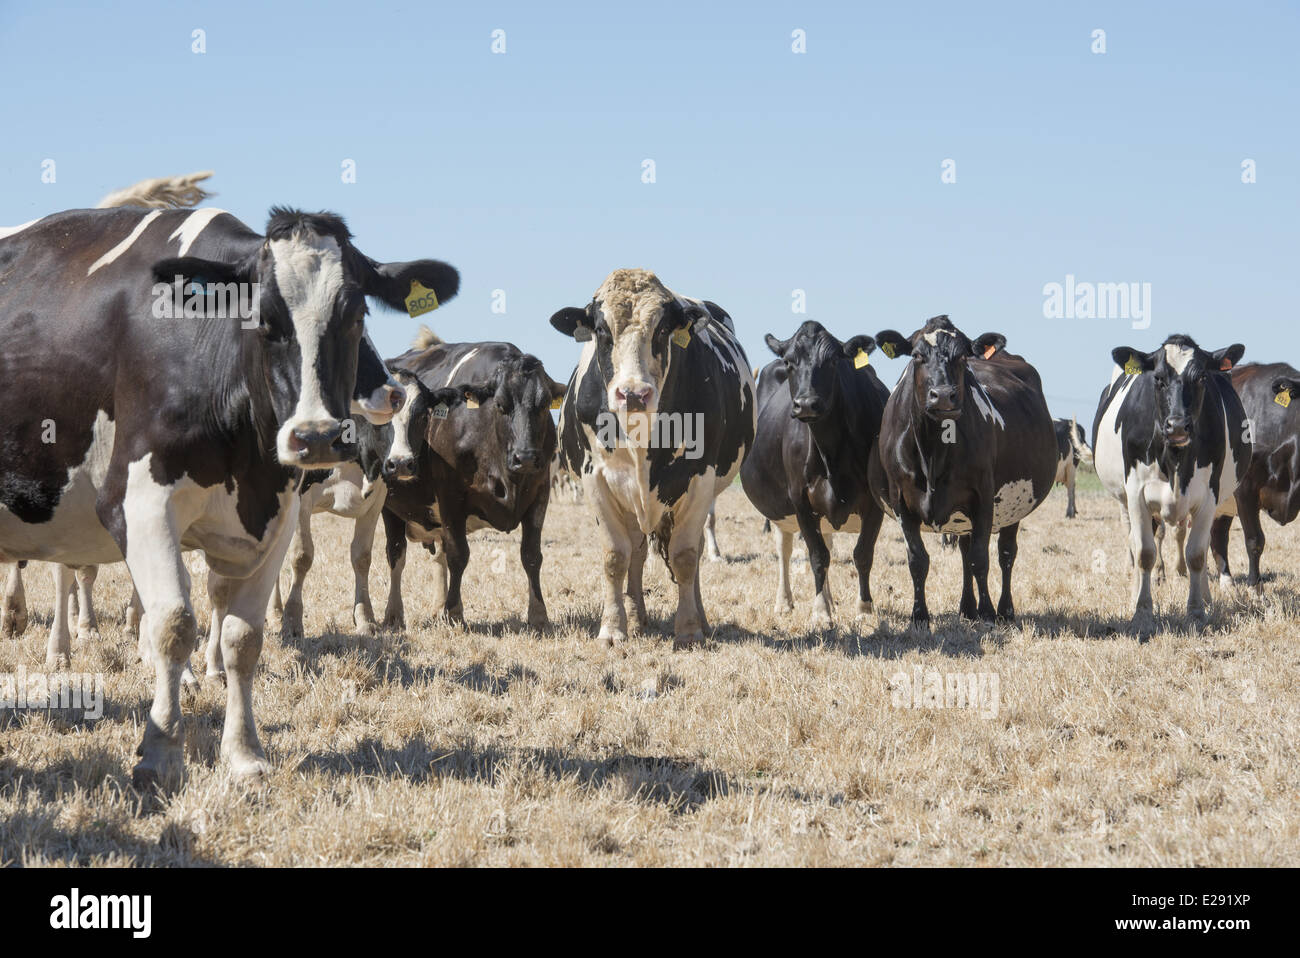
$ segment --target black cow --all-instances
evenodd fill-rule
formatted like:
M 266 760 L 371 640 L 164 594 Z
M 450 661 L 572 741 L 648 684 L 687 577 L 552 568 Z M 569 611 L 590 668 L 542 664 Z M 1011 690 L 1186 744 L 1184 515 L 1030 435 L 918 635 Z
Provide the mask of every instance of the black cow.
M 559 416 L 562 466 L 582 476 L 587 500 L 598 520 L 604 546 L 605 599 L 599 637 L 612 644 L 628 637 L 628 619 L 623 600 L 624 579 L 633 606 L 633 629 L 643 629 L 647 623 L 641 582 L 649 537 L 653 535 L 678 589 L 674 648 L 685 648 L 701 642 L 706 625 L 698 578 L 705 523 L 716 496 L 733 481 L 753 441 L 756 422 L 755 386 L 750 367 L 726 312 L 714 304 L 676 295 L 647 270 L 617 269 L 606 278 L 588 306 L 562 308 L 549 320 L 556 330 L 585 344 Z
M 551 489 L 549 468 L 556 449 L 556 429 L 549 410 L 565 388 L 548 376 L 540 360 L 509 343 L 493 342 L 449 344 L 420 338 L 413 349 L 389 361 L 400 382 L 416 391 L 394 422 L 394 440 L 383 471 L 389 489 L 383 514 L 390 571 L 390 592 L 383 625 L 399 629 L 405 622 L 400 586 L 408 539 L 427 545 L 438 564 L 434 604 L 452 623 L 463 623 L 462 577 L 470 556 L 467 533 L 485 527 L 509 532 L 522 525 L 520 557 L 530 586 L 525 617 L 530 628 L 542 628 L 549 622 L 540 584 L 541 534 Z
M 1065 517 L 1068 519 L 1076 517 L 1075 498 L 1075 482 L 1077 469 L 1081 462 L 1092 462 L 1092 452 L 1086 441 L 1086 431 L 1073 419 L 1068 420 L 1059 418 L 1053 421 L 1055 432 L 1058 461 L 1054 482 L 1066 486 L 1068 496 Z
M 930 564 L 920 530 L 958 534 L 964 570 L 960 614 L 989 621 L 996 615 L 987 586 L 990 533 L 999 530 L 998 555 L 1003 584 L 996 617 L 1010 620 L 1014 615 L 1011 581 L 1019 522 L 1047 498 L 1056 471 L 1055 435 L 1037 371 L 1020 357 L 1004 352 L 1005 337 L 989 332 L 972 342 L 944 316 L 937 316 L 908 338 L 890 329 L 876 335 L 876 344 L 888 356 L 912 357 L 884 408 L 878 450 L 869 467 L 872 490 L 887 512 L 898 517 L 906 540 L 914 591 L 912 624 L 929 626 L 924 587 Z M 978 585 L 978 605 L 971 585 Z
M 435 260 L 380 265 L 358 251 L 340 217 L 274 208 L 263 235 L 222 211 L 109 209 L 64 211 L 8 232 L 0 242 L 0 403 L 9 417 L 0 442 L 0 562 L 33 558 L 75 566 L 125 560 L 144 604 L 144 625 L 155 666 L 155 694 L 134 775 L 141 787 L 172 780 L 184 770 L 179 680 L 197 636 L 183 549 L 203 549 L 210 571 L 229 587 L 220 645 L 229 680 L 222 753 L 237 775 L 258 775 L 268 769 L 253 720 L 251 686 L 269 596 L 293 530 L 302 467 L 333 467 L 356 453 L 345 422 L 356 386 L 367 296 L 399 309 L 417 281 L 444 302 L 457 292 L 456 270 Z
M 1093 427 L 1094 464 L 1103 487 L 1120 501 L 1128 530 L 1130 558 L 1135 561 L 1133 633 L 1144 638 L 1155 632 L 1150 580 L 1157 553 L 1152 518 L 1174 526 L 1189 520 L 1184 556 L 1189 578 L 1187 612 L 1190 628 L 1200 631 L 1207 621 L 1208 576 L 1206 556 L 1214 515 L 1235 508 L 1234 492 L 1249 466 L 1252 452 L 1244 411 L 1227 373 L 1240 359 L 1245 347 L 1238 343 L 1211 353 L 1200 348 L 1189 336 L 1173 335 L 1152 353 L 1122 346 L 1111 351 L 1116 367 L 1110 384 L 1102 393 Z
M 1233 368 L 1231 380 L 1252 430 L 1253 450 L 1248 467 L 1235 491 L 1236 514 L 1240 517 L 1248 560 L 1247 584 L 1257 590 L 1262 589 L 1259 562 L 1266 542 L 1259 516 L 1262 508 L 1279 525 L 1290 523 L 1300 512 L 1300 401 L 1292 411 L 1293 400 L 1300 400 L 1300 371 L 1286 363 L 1258 364 L 1251 363 Z M 1217 563 L 1221 585 L 1232 582 L 1227 550 L 1232 514 L 1217 516 L 1212 526 L 1210 546 Z
M 823 534 L 832 530 L 859 533 L 853 557 L 859 578 L 858 615 L 873 612 L 869 581 L 875 543 L 884 516 L 869 490 L 868 462 L 879 433 L 881 418 L 889 393 L 865 358 L 877 347 L 871 336 L 857 335 L 843 343 L 818 323 L 809 319 L 786 341 L 767 334 L 764 341 L 779 358 L 767 366 L 758 378 L 758 422 L 754 444 L 741 469 L 742 486 L 753 505 L 778 529 L 779 553 L 776 612 L 793 608 L 788 566 L 796 528 L 801 534 L 807 548 L 815 589 L 812 617 L 813 628 L 830 628 L 834 621 L 827 574 L 830 555 Z

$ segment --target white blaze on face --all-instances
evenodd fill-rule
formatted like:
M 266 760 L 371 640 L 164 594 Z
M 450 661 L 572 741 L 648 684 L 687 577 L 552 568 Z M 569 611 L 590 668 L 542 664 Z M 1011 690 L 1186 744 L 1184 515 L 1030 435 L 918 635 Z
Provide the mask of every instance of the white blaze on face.
M 301 232 L 288 239 L 269 241 L 276 284 L 289 312 L 302 360 L 300 393 L 294 413 L 278 432 L 277 449 L 281 462 L 292 465 L 297 461 L 287 442 L 293 431 L 300 428 L 329 427 L 337 422 L 326 406 L 323 389 L 316 366 L 322 339 L 328 327 L 337 296 L 343 284 L 342 253 L 334 238 Z
M 1175 373 L 1181 376 L 1187 365 L 1194 356 L 1195 351 L 1191 348 L 1167 344 L 1163 347 L 1167 364 L 1173 369 Z
M 613 374 L 607 388 L 607 401 L 610 409 L 617 410 L 624 404 L 617 393 L 648 392 L 645 404 L 647 412 L 655 412 L 666 371 L 665 364 L 652 353 L 653 336 L 666 308 L 678 298 L 651 272 L 638 269 L 624 269 L 610 274 L 595 295 L 597 305 L 613 339 L 611 354 Z
M 413 399 L 409 399 L 392 419 L 393 439 L 387 458 L 395 461 L 414 458 L 414 454 L 409 437 L 410 422 Z M 409 396 L 414 397 L 418 387 L 415 383 L 403 384 Z

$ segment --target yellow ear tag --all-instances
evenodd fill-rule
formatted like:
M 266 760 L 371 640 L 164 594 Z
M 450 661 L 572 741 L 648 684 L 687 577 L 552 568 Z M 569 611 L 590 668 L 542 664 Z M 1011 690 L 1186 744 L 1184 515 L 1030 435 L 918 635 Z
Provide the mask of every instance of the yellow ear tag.
M 881 351 L 885 354 L 887 358 L 896 358 L 896 346 L 892 343 L 882 343 L 879 344 Z
M 864 350 L 859 350 L 854 359 L 854 365 L 855 369 L 859 369 L 869 365 L 869 358 L 867 352 Z
M 439 305 L 434 291 L 426 288 L 417 280 L 413 279 L 411 283 L 411 291 L 404 301 L 409 315 L 413 318 L 437 309 Z
M 564 396 L 560 396 L 552 400 L 550 407 L 551 410 L 558 410 L 562 409 Z
M 1291 399 L 1290 389 L 1284 389 L 1276 394 L 1273 401 L 1284 408 L 1289 406 Z
M 465 398 L 465 405 L 467 409 L 478 409 L 480 405 L 478 401 L 471 396 L 467 395 Z
M 682 348 L 686 348 L 689 344 L 691 340 L 691 330 L 687 327 L 683 326 L 674 331 L 671 338 L 673 343 Z
M 1125 375 L 1139 375 L 1143 370 L 1135 355 L 1131 354 L 1124 367 Z

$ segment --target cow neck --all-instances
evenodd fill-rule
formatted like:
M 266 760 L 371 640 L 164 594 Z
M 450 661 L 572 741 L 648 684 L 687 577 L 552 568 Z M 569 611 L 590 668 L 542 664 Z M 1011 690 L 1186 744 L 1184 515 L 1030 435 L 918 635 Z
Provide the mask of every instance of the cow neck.
M 951 458 L 951 452 L 956 443 L 943 442 L 944 421 L 931 419 L 914 400 L 914 412 L 911 425 L 914 447 L 920 470 L 924 478 L 928 497 L 934 493 L 938 477 L 946 474 Z M 963 409 L 970 400 L 970 386 L 967 382 L 963 399 Z
M 855 475 L 865 475 L 866 455 L 872 447 L 870 443 L 853 441 L 860 435 L 861 417 L 857 406 L 851 399 L 840 378 L 843 369 L 837 369 L 831 413 L 807 425 L 814 448 L 833 489 L 847 488 Z M 845 365 L 849 362 L 843 359 L 840 365 Z
M 222 438 L 244 452 L 246 465 L 253 468 L 271 465 L 285 469 L 276 456 L 276 435 L 279 427 L 271 394 L 278 378 L 266 354 L 264 341 L 258 333 L 236 327 L 232 330 L 224 320 L 206 322 L 199 336 L 201 347 L 198 352 L 204 359 L 206 374 L 214 377 L 214 388 L 209 392 L 208 411 L 210 427 Z

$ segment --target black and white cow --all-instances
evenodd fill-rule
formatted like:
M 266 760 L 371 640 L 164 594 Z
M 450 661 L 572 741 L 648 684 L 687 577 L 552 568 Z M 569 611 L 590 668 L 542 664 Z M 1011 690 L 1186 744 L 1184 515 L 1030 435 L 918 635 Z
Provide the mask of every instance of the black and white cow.
M 920 531 L 957 534 L 964 569 L 960 614 L 966 618 L 995 619 L 987 582 L 990 536 L 997 530 L 1002 589 L 995 617 L 1010 620 L 1014 615 L 1011 582 L 1019 525 L 1050 493 L 1056 466 L 1056 448 L 1052 424 L 1037 371 L 1020 356 L 1004 352 L 1005 337 L 989 332 L 972 342 L 944 316 L 937 316 L 909 337 L 889 329 L 876 335 L 876 344 L 888 356 L 910 356 L 910 361 L 889 398 L 882 419 L 878 450 L 869 467 L 872 490 L 886 511 L 899 519 L 907 545 L 914 590 L 912 624 L 928 627 L 929 615 L 924 594 L 929 562 Z M 978 604 L 971 581 L 978 587 Z
M 755 442 L 740 471 L 743 490 L 760 513 L 774 524 L 779 541 L 776 610 L 781 613 L 793 608 L 788 567 L 796 529 L 801 533 L 808 551 L 815 592 L 811 619 L 814 628 L 831 628 L 834 614 L 828 582 L 829 551 L 823 535 L 832 531 L 858 533 L 854 559 L 859 578 L 858 614 L 872 613 L 869 579 L 876 541 L 883 515 L 868 485 L 868 463 L 879 433 L 881 418 L 889 393 L 865 358 L 877 347 L 870 336 L 858 335 L 843 343 L 815 321 L 808 320 L 787 341 L 768 334 L 766 344 L 779 358 L 764 368 L 757 381 L 758 419 Z
M 544 628 L 549 621 L 540 583 L 541 536 L 551 489 L 550 468 L 556 447 L 556 428 L 550 410 L 565 388 L 550 378 L 540 360 L 509 343 L 489 342 L 448 344 L 421 334 L 411 350 L 388 362 L 412 397 L 394 421 L 394 439 L 383 470 L 389 493 L 383 513 L 390 570 L 390 592 L 384 619 L 385 628 L 402 628 L 405 619 L 401 585 L 408 540 L 426 545 L 437 563 L 433 609 L 453 623 L 463 624 L 462 578 L 470 556 L 468 533 L 487 527 L 508 532 L 521 527 L 520 559 L 529 583 L 525 617 L 529 628 Z
M 1265 535 L 1259 518 L 1261 509 L 1281 526 L 1293 521 L 1300 512 L 1300 400 L 1300 376 L 1300 371 L 1286 363 L 1257 364 L 1252 363 L 1233 368 L 1231 380 L 1252 429 L 1253 449 L 1248 468 L 1235 491 L 1236 514 L 1240 517 L 1248 560 L 1247 586 L 1261 590 L 1260 559 L 1265 543 Z M 1211 549 L 1216 561 L 1222 585 L 1231 582 L 1227 551 L 1232 514 L 1216 516 L 1211 533 Z
M 1077 469 L 1081 462 L 1092 462 L 1092 452 L 1086 441 L 1086 431 L 1073 419 L 1068 420 L 1059 418 L 1053 421 L 1056 438 L 1058 461 L 1054 483 L 1066 485 L 1068 497 L 1065 517 L 1068 519 L 1076 517 L 1075 494 L 1075 482 Z
M 1121 503 L 1128 530 L 1130 557 L 1135 563 L 1133 632 L 1143 638 L 1155 632 L 1150 580 L 1157 553 L 1151 518 L 1170 524 L 1189 523 L 1184 557 L 1189 577 L 1187 612 L 1190 627 L 1199 631 L 1207 622 L 1208 574 L 1206 556 L 1214 516 L 1235 509 L 1234 493 L 1249 466 L 1252 452 L 1244 410 L 1227 374 L 1241 358 L 1245 347 L 1238 343 L 1211 353 L 1202 349 L 1187 335 L 1172 335 L 1152 353 L 1122 346 L 1111 351 L 1116 367 L 1110 384 L 1102 393 L 1093 428 L 1094 462 L 1102 486 Z
M 622 269 L 610 273 L 587 306 L 562 308 L 549 320 L 556 330 L 585 344 L 564 400 L 559 421 L 561 456 L 566 467 L 582 476 L 586 498 L 598 522 L 604 546 L 605 598 L 599 636 L 611 644 L 627 639 L 629 621 L 623 598 L 624 580 L 632 603 L 632 627 L 643 630 L 647 622 L 641 579 L 650 536 L 654 536 L 678 589 L 674 648 L 685 648 L 700 642 L 707 627 L 698 576 L 707 518 L 716 496 L 733 481 L 754 439 L 756 423 L 755 385 L 748 361 L 725 312 L 715 304 L 676 295 L 648 270 Z
M 108 209 L 64 211 L 8 231 L 0 243 L 0 397 L 9 417 L 0 446 L 0 561 L 36 559 L 76 566 L 125 560 L 144 606 L 144 625 L 155 668 L 155 693 L 134 776 L 141 786 L 172 780 L 184 770 L 179 681 L 197 634 L 183 549 L 201 549 L 228 602 L 220 636 L 228 689 L 222 754 L 237 775 L 259 775 L 268 767 L 254 725 L 251 690 L 267 602 L 296 521 L 300 468 L 336 466 L 356 455 L 345 426 L 356 384 L 367 296 L 400 309 L 417 281 L 444 302 L 456 293 L 459 278 L 452 267 L 433 260 L 381 265 L 357 251 L 341 218 L 274 208 L 263 235 L 223 211 Z M 256 308 L 228 310 L 232 297 Z

